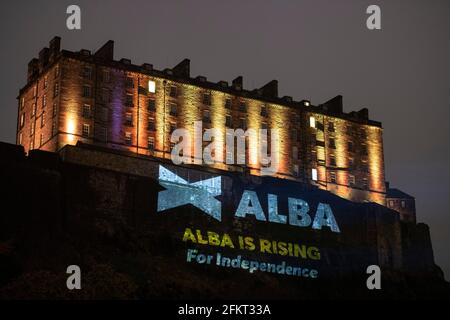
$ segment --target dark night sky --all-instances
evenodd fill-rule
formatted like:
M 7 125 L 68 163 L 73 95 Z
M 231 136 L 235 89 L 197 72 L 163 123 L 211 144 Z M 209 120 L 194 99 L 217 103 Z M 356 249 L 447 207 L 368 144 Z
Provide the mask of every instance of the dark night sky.
M 450 133 L 450 35 L 450 0 L 398 1 L 333 0 L 289 1 L 195 1 L 97 1 L 10 1 L 2 3 L 0 27 L 2 47 L 0 53 L 2 66 L 0 106 L 0 140 L 14 143 L 17 115 L 16 95 L 26 80 L 27 63 L 55 35 L 62 36 L 62 47 L 70 50 L 89 49 L 94 51 L 111 38 L 116 44 L 115 59 L 129 58 L 136 64 L 147 62 L 159 69 L 173 66 L 184 58 L 191 58 L 191 75 L 203 75 L 214 81 L 225 80 L 230 81 L 239 75 L 244 75 L 244 87 L 252 89 L 274 79 L 280 80 L 280 95 L 290 95 L 297 99 L 310 99 L 314 105 L 340 94 L 344 96 L 345 111 L 358 110 L 363 107 L 369 107 L 371 119 L 383 122 L 384 131 L 386 176 L 392 185 L 416 196 L 418 221 L 430 224 L 436 260 L 450 279 L 449 187 L 450 175 L 448 138 Z M 70 31 L 65 28 L 66 9 L 69 4 L 79 4 L 82 11 L 82 31 Z M 382 11 L 382 31 L 369 31 L 366 27 L 366 7 L 371 4 L 378 4 Z

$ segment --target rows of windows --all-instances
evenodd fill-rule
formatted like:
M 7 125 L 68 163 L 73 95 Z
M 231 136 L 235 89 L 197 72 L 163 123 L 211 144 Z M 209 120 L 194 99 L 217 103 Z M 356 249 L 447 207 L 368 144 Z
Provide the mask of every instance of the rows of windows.
M 45 126 L 47 117 L 45 109 L 46 109 L 48 102 L 48 98 L 47 91 L 49 84 L 49 76 L 47 73 L 43 78 L 43 85 L 44 93 L 41 99 L 41 105 L 42 111 L 40 115 L 40 124 L 41 128 Z M 31 115 L 30 131 L 30 135 L 34 137 L 35 131 L 35 122 L 39 119 L 33 119 L 34 117 L 38 117 L 38 97 L 37 99 L 38 92 L 38 88 L 37 84 L 33 86 L 32 91 L 34 102 L 32 103 L 30 117 Z M 19 130 L 24 128 L 27 120 L 26 119 L 25 112 L 20 113 L 19 120 Z M 53 98 L 57 97 L 59 94 L 59 83 L 55 82 L 53 89 Z M 57 111 L 57 106 L 56 101 L 53 102 L 52 117 L 56 117 Z M 20 99 L 20 110 L 23 110 L 25 106 L 25 97 L 22 96 Z M 59 66 L 57 65 L 54 70 L 54 78 L 57 79 L 59 75 Z M 52 135 L 54 134 L 56 125 L 55 126 L 55 119 L 52 123 Z M 22 144 L 23 134 L 21 131 L 19 134 L 19 143 Z M 39 141 L 41 141 L 43 137 L 39 137 Z M 34 149 L 34 142 L 33 147 Z
M 355 175 L 349 173 L 348 178 L 348 186 L 353 187 L 358 187 L 357 182 L 356 184 L 356 179 Z M 329 174 L 329 182 L 333 183 L 337 183 L 336 171 L 330 171 Z M 316 168 L 311 169 L 311 180 L 316 181 L 318 181 L 318 172 Z M 359 186 L 363 189 L 367 190 L 369 187 L 367 178 L 362 178 L 361 182 Z
M 169 114 L 172 116 L 178 116 L 178 107 L 177 103 L 169 102 L 168 107 Z M 212 106 L 212 97 L 210 93 L 204 93 L 202 97 L 202 103 L 206 106 Z M 209 109 L 204 109 L 202 113 L 202 119 L 204 123 L 211 123 L 211 113 Z M 133 126 L 133 115 L 130 111 L 125 113 L 125 126 Z M 156 103 L 154 98 L 150 97 L 147 104 L 148 111 L 156 112 Z M 179 94 L 179 89 L 175 86 L 170 86 L 168 94 L 172 98 L 177 98 Z M 134 95 L 127 93 L 124 104 L 128 107 L 133 107 L 133 103 Z M 147 129 L 150 131 L 155 131 L 155 118 L 151 116 L 148 119 Z M 86 85 L 83 88 L 83 97 L 92 97 L 91 86 Z M 125 80 L 125 88 L 134 88 L 134 79 L 128 76 Z M 148 83 L 148 90 L 151 94 L 156 92 L 156 82 L 150 80 Z M 225 125 L 232 128 L 233 118 L 231 114 L 226 114 L 225 119 Z M 247 119 L 241 116 L 238 121 L 240 128 L 247 129 Z M 336 142 L 334 137 L 328 137 L 328 146 L 331 150 L 336 148 Z M 247 104 L 241 101 L 238 106 L 238 112 L 247 113 Z M 90 107 L 86 105 L 83 108 L 83 117 L 89 118 L 91 113 Z M 315 117 L 311 116 L 309 120 L 310 127 L 315 128 L 320 127 L 316 121 Z M 263 117 L 268 117 L 267 105 L 261 105 L 260 114 Z M 132 144 L 132 134 L 128 132 L 125 135 L 125 142 L 128 146 Z M 102 101 L 109 101 L 109 90 L 105 88 L 102 94 Z M 293 146 L 293 159 L 300 159 L 298 147 L 297 146 Z M 350 153 L 355 151 L 353 141 L 347 141 L 347 149 Z M 225 98 L 225 109 L 232 109 L 232 100 L 229 98 Z M 293 141 L 298 141 L 298 132 L 294 128 L 291 133 L 291 137 Z M 327 130 L 330 132 L 335 132 L 335 127 L 333 122 L 328 122 Z M 106 82 L 110 80 L 110 73 L 105 71 L 102 76 L 102 80 Z M 92 70 L 88 68 L 84 72 L 85 78 L 91 79 L 92 75 Z M 333 154 L 329 159 L 329 165 L 335 167 L 337 162 Z M 154 138 L 150 137 L 148 143 L 149 149 L 154 150 Z M 83 136 L 89 136 L 89 125 L 83 126 Z M 362 144 L 360 149 L 362 154 L 367 154 L 366 144 Z M 355 185 L 354 176 L 349 175 L 349 185 Z M 317 171 L 315 168 L 312 174 L 313 180 L 317 180 Z M 337 181 L 334 172 L 329 176 L 332 182 Z M 267 122 L 262 120 L 261 128 L 267 129 Z M 353 167 L 353 159 L 349 158 L 349 167 Z M 175 129 L 175 125 L 171 122 L 170 127 L 171 132 Z
M 389 200 L 388 203 L 389 208 L 394 208 L 396 207 L 395 202 L 397 202 L 393 200 Z M 400 203 L 400 207 L 404 209 L 405 207 L 406 209 L 406 202 L 405 200 L 401 200 Z
M 35 124 L 33 121 L 31 124 L 30 137 L 29 141 L 30 141 L 29 149 L 31 150 L 35 148 L 34 139 L 35 141 L 34 133 L 35 135 Z M 53 137 L 57 132 L 56 120 L 53 120 L 52 123 L 51 133 L 50 137 Z M 44 142 L 44 134 L 40 133 L 39 137 L 38 146 L 39 148 L 43 146 Z M 18 136 L 18 143 L 19 145 L 23 145 L 23 134 L 21 131 Z M 45 119 L 44 117 L 41 119 Z M 43 124 L 44 120 L 42 120 Z

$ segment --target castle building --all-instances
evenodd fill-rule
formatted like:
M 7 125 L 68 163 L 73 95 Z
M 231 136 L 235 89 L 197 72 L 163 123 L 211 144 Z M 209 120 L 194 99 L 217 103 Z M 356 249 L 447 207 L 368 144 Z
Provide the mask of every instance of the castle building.
M 416 215 L 415 198 L 412 196 L 396 188 L 391 188 L 389 182 L 386 182 L 386 201 L 387 207 L 396 211 L 399 213 L 400 219 L 402 221 L 416 223 Z
M 175 128 L 186 128 L 193 131 L 194 121 L 202 121 L 203 129 L 216 128 L 223 132 L 223 139 L 218 139 L 217 143 L 220 147 L 224 146 L 226 128 L 278 129 L 280 143 L 276 151 L 280 161 L 276 177 L 295 180 L 311 184 L 350 200 L 360 202 L 367 201 L 386 205 L 382 128 L 381 123 L 369 119 L 367 109 L 348 113 L 344 113 L 342 97 L 338 96 L 320 105 L 312 105 L 308 100 L 294 101 L 290 96 L 278 97 L 278 82 L 274 79 L 259 89 L 248 90 L 243 87 L 243 79 L 240 75 L 230 83 L 223 81 L 214 84 L 202 76 L 190 77 L 190 62 L 186 59 L 171 69 L 155 70 L 151 64 L 135 65 L 128 59 L 114 60 L 114 43 L 109 41 L 93 54 L 88 49 L 75 52 L 60 49 L 60 38 L 56 37 L 28 65 L 27 83 L 20 91 L 18 98 L 17 144 L 23 145 L 26 152 L 35 149 L 58 151 L 66 145 L 80 142 L 122 150 L 142 156 L 169 158 L 173 144 L 170 139 L 171 133 Z M 232 165 L 217 163 L 209 166 L 219 169 L 260 175 L 261 168 L 258 161 L 247 161 L 246 165 Z M 256 146 L 247 146 L 247 160 L 259 157 Z

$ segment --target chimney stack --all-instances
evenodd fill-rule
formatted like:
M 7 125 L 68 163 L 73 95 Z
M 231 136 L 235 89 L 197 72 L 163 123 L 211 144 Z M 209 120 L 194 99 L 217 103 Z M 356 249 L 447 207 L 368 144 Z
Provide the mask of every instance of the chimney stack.
M 56 36 L 49 42 L 50 55 L 49 59 L 50 63 L 54 61 L 58 55 L 60 51 L 60 46 L 61 38 Z
M 48 65 L 49 59 L 49 52 L 50 52 L 49 48 L 44 47 L 39 53 L 39 72 L 42 72 L 44 68 Z
M 174 75 L 185 78 L 189 78 L 190 76 L 190 61 L 189 59 L 185 59 L 178 63 L 172 70 Z
M 37 77 L 37 75 L 39 71 L 39 60 L 35 58 L 33 58 L 28 64 L 27 83 L 31 82 L 36 75 Z
M 271 98 L 277 98 L 278 96 L 278 81 L 276 80 L 272 80 L 262 87 L 260 89 L 262 93 L 263 96 Z
M 112 61 L 114 58 L 114 41 L 110 40 L 109 40 L 99 49 L 94 54 L 96 58 L 105 59 L 103 60 Z
M 232 81 L 232 86 L 235 90 L 239 90 L 239 91 L 243 89 L 243 77 L 241 76 L 239 76 Z
M 342 95 L 339 95 L 322 104 L 322 106 L 325 110 L 331 112 L 329 113 L 339 114 L 343 113 L 343 99 Z

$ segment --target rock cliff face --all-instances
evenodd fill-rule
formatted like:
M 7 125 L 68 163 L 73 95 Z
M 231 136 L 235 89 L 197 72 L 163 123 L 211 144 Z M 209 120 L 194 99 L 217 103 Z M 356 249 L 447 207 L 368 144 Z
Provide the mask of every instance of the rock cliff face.
M 428 227 L 422 224 L 405 224 L 400 222 L 396 213 L 380 205 L 352 203 L 327 192 L 294 182 L 266 177 L 242 176 L 190 167 L 176 167 L 171 164 L 85 146 L 67 146 L 58 154 L 34 150 L 26 157 L 20 147 L 1 143 L 1 177 L 3 209 L 0 214 L 0 297 L 5 298 L 57 298 L 78 299 L 113 298 L 274 298 L 308 299 L 315 298 L 389 298 L 441 297 L 450 293 L 449 288 L 434 262 Z M 264 212 L 268 216 L 267 194 L 277 195 L 278 214 L 288 215 L 288 198 L 299 198 L 307 202 L 312 216 L 320 202 L 330 205 L 341 232 L 337 233 L 324 226 L 323 230 L 257 220 L 251 215 L 241 219 L 234 216 L 244 190 L 255 191 Z M 161 165 L 190 182 L 221 176 L 221 222 L 191 204 L 157 212 L 158 193 L 164 189 L 158 181 L 158 170 Z M 283 263 L 318 270 L 319 278 L 311 279 L 258 271 L 253 273 L 244 269 L 186 262 L 186 252 L 190 247 L 211 256 L 220 251 L 223 255 L 276 264 Z M 320 259 L 296 257 L 289 254 L 260 252 L 258 245 L 260 239 L 316 247 L 320 253 Z M 208 233 L 229 236 L 235 247 L 206 244 L 183 239 L 186 228 L 200 232 L 204 240 L 208 238 Z M 382 272 L 382 290 L 369 291 L 366 286 L 366 267 L 373 264 L 380 265 Z M 69 291 L 66 287 L 66 267 L 75 264 L 82 269 L 82 290 Z M 254 250 L 239 248 L 239 236 L 252 238 L 256 245 Z

